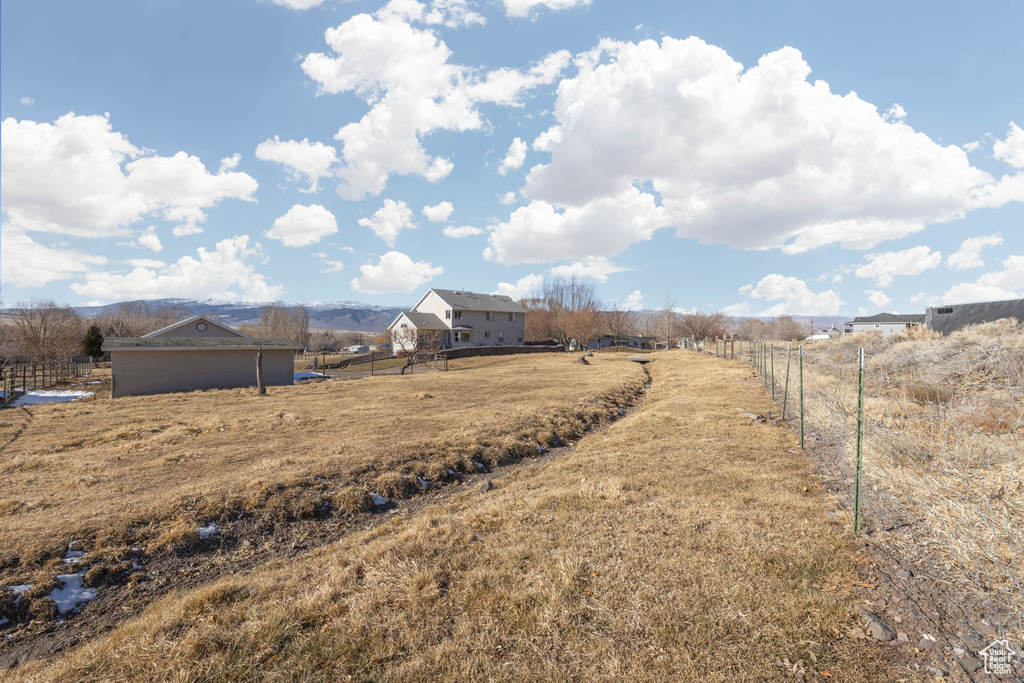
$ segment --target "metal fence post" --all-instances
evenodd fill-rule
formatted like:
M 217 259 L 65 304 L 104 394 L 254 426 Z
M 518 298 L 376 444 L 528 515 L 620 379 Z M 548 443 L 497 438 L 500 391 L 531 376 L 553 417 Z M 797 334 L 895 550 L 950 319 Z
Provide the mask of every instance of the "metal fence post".
M 858 352 L 858 405 L 856 449 L 855 496 L 855 513 L 854 528 L 855 534 L 859 533 L 861 518 L 861 483 L 863 443 L 863 419 L 864 413 L 863 409 L 864 397 L 864 349 L 860 348 Z
M 791 352 L 791 343 L 789 343 L 787 349 L 787 359 L 783 405 L 781 418 L 784 422 L 786 416 L 788 401 L 788 391 L 790 374 Z
M 770 350 L 771 354 L 771 388 L 772 400 L 774 401 L 776 397 L 775 385 L 774 364 L 775 353 L 774 352 L 774 343 L 772 342 Z
M 799 382 L 800 386 L 799 391 L 800 413 L 800 442 L 801 450 L 805 448 L 804 437 L 805 433 L 804 428 L 804 382 L 803 364 L 804 357 L 803 348 L 802 344 L 799 348 Z

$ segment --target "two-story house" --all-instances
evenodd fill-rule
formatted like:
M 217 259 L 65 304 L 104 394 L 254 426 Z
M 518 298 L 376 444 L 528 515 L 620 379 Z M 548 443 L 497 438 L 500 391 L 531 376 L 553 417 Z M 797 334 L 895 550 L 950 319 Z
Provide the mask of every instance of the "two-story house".
M 427 347 L 462 348 L 462 347 L 515 345 L 524 343 L 526 310 L 507 296 L 438 289 L 430 289 L 410 311 L 401 313 L 389 327 L 395 352 Z

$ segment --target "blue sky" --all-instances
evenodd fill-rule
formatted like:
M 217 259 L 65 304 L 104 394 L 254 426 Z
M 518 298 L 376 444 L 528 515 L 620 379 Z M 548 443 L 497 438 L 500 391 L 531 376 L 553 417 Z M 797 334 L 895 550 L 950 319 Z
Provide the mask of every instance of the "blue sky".
M 719 310 L 737 314 L 844 315 L 882 311 L 921 312 L 928 304 L 1024 297 L 1024 88 L 1022 84 L 1024 6 L 1019 3 L 859 3 L 838 8 L 810 2 L 749 3 L 627 2 L 604 0 L 393 0 L 389 3 L 329 0 L 110 1 L 95 3 L 13 0 L 0 7 L 0 116 L 3 120 L 0 275 L 4 305 L 48 298 L 74 304 L 163 297 L 410 304 L 429 286 L 526 295 L 547 279 L 574 274 L 591 280 L 609 306 Z

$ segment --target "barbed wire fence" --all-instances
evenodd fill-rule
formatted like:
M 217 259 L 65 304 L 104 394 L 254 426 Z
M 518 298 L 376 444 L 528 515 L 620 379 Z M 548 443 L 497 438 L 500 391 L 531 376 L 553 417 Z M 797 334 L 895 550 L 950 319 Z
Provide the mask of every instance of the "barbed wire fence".
M 964 640 L 981 635 L 982 642 L 1006 638 L 1020 653 L 1024 628 L 1024 346 L 931 339 L 909 344 L 886 343 L 876 338 L 844 339 L 808 345 L 763 341 L 745 342 L 742 352 L 775 401 L 779 412 L 769 417 L 784 421 L 799 433 L 801 444 L 828 475 L 830 492 L 854 532 L 877 540 L 892 551 L 893 563 L 944 585 L 946 593 L 957 598 L 942 615 L 924 605 L 920 611 L 955 656 L 969 656 Z M 1018 657 L 1014 673 L 1024 674 Z

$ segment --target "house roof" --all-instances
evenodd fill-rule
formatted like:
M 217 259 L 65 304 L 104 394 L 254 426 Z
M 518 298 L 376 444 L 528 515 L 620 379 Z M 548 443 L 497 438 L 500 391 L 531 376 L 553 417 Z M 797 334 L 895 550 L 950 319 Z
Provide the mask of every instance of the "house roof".
M 925 323 L 925 314 L 902 314 L 880 313 L 873 316 L 859 316 L 850 322 L 854 324 L 861 323 L 869 324 L 880 323 Z
M 424 313 L 413 311 L 408 311 L 400 313 L 389 327 L 390 330 L 403 316 L 410 320 L 417 329 L 439 330 L 448 328 L 437 315 L 430 313 Z
M 525 309 L 509 297 L 501 295 L 486 294 L 462 291 L 431 288 L 428 292 L 432 291 L 455 310 L 484 311 L 516 313 L 526 313 Z M 426 294 L 421 301 L 426 298 Z
M 112 337 L 104 340 L 102 351 L 140 350 L 144 349 L 155 350 L 202 350 L 225 349 L 256 349 L 258 345 L 268 350 L 279 349 L 301 350 L 301 346 L 286 338 L 274 337 L 139 337 L 132 338 L 123 337 Z
M 207 316 L 201 315 L 197 315 L 172 324 L 142 336 L 142 338 L 158 337 L 172 330 L 202 321 L 209 325 L 213 325 L 246 339 L 248 336 Z

